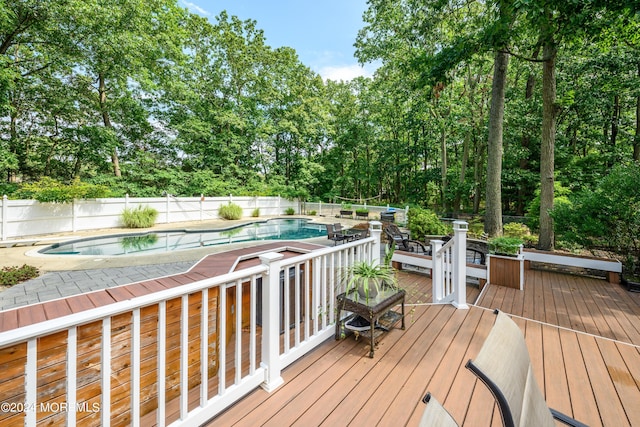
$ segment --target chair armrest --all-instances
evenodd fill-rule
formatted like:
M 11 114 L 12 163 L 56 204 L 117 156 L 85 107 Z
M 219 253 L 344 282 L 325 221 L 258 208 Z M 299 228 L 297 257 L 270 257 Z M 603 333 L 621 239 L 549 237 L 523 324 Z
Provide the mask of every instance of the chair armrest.
M 558 411 L 551 408 L 550 409 L 551 413 L 554 419 L 556 419 L 564 424 L 575 427 L 588 427 L 587 425 L 576 420 Z

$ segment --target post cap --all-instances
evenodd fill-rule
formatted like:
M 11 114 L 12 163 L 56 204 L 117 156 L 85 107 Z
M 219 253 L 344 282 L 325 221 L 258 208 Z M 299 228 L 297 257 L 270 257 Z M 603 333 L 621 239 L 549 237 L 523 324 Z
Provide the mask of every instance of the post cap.
M 456 230 L 468 230 L 468 223 L 464 221 L 462 221 L 457 220 L 453 222 L 453 229 Z
M 370 221 L 369 224 L 369 226 L 371 230 L 382 230 L 382 223 L 379 221 Z

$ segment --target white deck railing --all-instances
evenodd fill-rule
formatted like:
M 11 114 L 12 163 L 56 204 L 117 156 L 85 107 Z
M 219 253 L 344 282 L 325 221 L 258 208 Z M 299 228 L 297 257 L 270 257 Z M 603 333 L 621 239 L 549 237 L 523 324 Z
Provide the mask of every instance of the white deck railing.
M 466 264 L 466 236 L 468 223 L 456 220 L 453 224 L 454 230 L 454 237 L 445 244 L 443 240 L 431 240 L 431 250 L 432 256 L 415 254 L 399 251 L 394 252 L 392 261 L 431 270 L 432 284 L 432 297 L 434 303 L 450 303 L 460 309 L 468 308 L 466 301 L 466 276 L 473 277 L 487 280 L 486 268 L 475 267 Z
M 6 375 L 0 397 L 4 406 L 0 415 L 0 424 L 10 421 L 30 427 L 44 421 L 73 426 L 78 422 L 107 426 L 124 422 L 134 426 L 153 424 L 160 426 L 198 425 L 205 422 L 260 385 L 269 392 L 282 384 L 282 369 L 334 335 L 336 293 L 342 291 L 341 274 L 345 267 L 380 254 L 380 230 L 372 230 L 372 237 L 334 247 L 325 248 L 284 260 L 283 254 L 273 252 L 260 255 L 261 264 L 231 273 L 32 325 L 0 333 L 0 363 L 11 376 Z
M 434 303 L 450 303 L 460 309 L 467 309 L 466 296 L 466 235 L 468 227 L 467 223 L 463 221 L 453 221 L 454 236 L 446 244 L 441 240 L 431 240 L 433 268 L 432 272 L 433 300 Z

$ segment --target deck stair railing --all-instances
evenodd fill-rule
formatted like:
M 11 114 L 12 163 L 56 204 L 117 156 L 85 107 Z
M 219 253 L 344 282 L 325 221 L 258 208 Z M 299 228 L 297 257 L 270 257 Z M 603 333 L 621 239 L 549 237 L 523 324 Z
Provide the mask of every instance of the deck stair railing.
M 116 303 L 45 321 L 0 333 L 0 362 L 3 372 L 0 394 L 0 425 L 127 425 L 188 426 L 202 424 L 259 386 L 269 391 L 282 384 L 281 370 L 334 335 L 336 293 L 341 291 L 341 275 L 345 268 L 358 261 L 369 260 L 380 254 L 380 230 L 371 229 L 372 237 L 283 259 L 281 252 L 260 253 L 260 264 L 226 274 L 139 296 Z
M 454 221 L 453 225 L 454 237 L 447 242 L 440 240 L 431 240 L 433 267 L 432 271 L 433 303 L 449 303 L 460 309 L 467 309 L 466 296 L 466 236 L 468 229 L 468 224 L 463 221 Z

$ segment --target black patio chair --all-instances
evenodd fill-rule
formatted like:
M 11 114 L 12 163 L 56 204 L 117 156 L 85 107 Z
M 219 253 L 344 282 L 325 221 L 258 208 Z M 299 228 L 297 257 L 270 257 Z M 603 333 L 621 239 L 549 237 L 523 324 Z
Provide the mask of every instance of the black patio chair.
M 339 242 L 343 242 L 349 240 L 349 237 L 341 233 L 335 231 L 335 225 L 333 224 L 326 224 L 327 234 L 328 239 L 333 241 L 334 242 L 334 246 Z
M 396 250 L 428 255 L 432 252 L 422 242 L 411 239 L 409 233 L 403 232 L 394 223 L 390 223 L 384 225 L 383 230 L 387 236 L 390 248 L 394 244 Z

